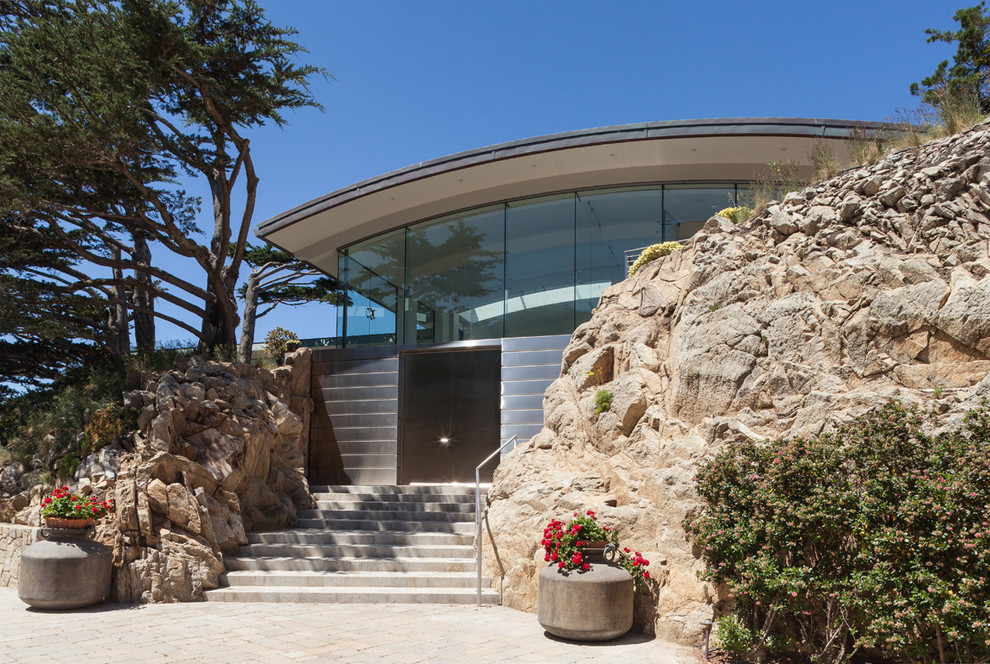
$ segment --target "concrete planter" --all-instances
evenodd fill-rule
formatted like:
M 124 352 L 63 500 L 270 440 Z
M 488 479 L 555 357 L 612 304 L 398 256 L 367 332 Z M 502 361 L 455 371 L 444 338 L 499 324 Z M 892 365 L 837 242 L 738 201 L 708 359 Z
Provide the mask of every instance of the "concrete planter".
M 110 550 L 102 544 L 89 539 L 91 530 L 85 529 L 46 529 L 41 530 L 42 539 L 30 545 L 21 553 L 18 586 L 18 595 L 21 600 L 34 607 L 45 609 L 69 609 L 87 606 L 103 600 L 111 591 L 112 556 Z
M 585 557 L 591 564 L 591 568 L 584 572 L 564 572 L 552 564 L 543 569 L 539 576 L 538 601 L 538 621 L 549 634 L 566 639 L 582 641 L 602 641 L 616 638 L 624 634 L 632 627 L 634 583 L 631 575 L 619 565 L 607 562 L 602 555 L 601 550 L 585 549 Z

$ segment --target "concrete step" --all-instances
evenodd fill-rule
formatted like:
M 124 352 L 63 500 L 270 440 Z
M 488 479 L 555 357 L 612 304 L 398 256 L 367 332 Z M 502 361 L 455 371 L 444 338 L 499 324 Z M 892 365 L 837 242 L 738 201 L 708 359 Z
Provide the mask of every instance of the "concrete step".
M 268 572 L 249 570 L 228 572 L 224 578 L 229 587 L 257 586 L 326 587 L 360 587 L 459 588 L 475 588 L 477 580 L 475 572 L 451 572 L 441 573 L 419 572 L 324 572 L 302 571 Z M 490 580 L 486 577 L 482 579 L 482 588 L 489 587 Z
M 223 558 L 227 572 L 247 570 L 280 572 L 293 571 L 324 572 L 423 572 L 437 573 L 446 572 L 475 573 L 475 560 L 471 558 L 401 558 L 362 558 L 353 556 L 332 558 L 314 557 L 280 556 L 255 557 L 240 556 Z
M 375 501 L 407 504 L 440 502 L 455 503 L 467 503 L 474 505 L 476 501 L 473 491 L 470 495 L 448 494 L 384 494 L 362 493 L 332 492 L 312 493 L 315 500 L 320 501 L 353 501 L 360 502 Z M 481 496 L 484 505 L 485 493 Z
M 274 543 L 272 544 L 248 544 L 239 548 L 239 556 L 262 557 L 280 557 L 295 556 L 307 558 L 312 557 L 322 557 L 333 558 L 337 557 L 394 558 L 470 558 L 474 553 L 472 545 L 453 545 L 449 546 L 427 545 L 349 544 L 306 544 Z
M 377 500 L 358 501 L 342 500 L 332 500 L 328 501 L 316 500 L 316 509 L 327 511 L 351 511 L 374 512 L 409 512 L 413 513 L 424 512 L 433 513 L 437 512 L 450 513 L 474 513 L 475 507 L 474 503 L 440 502 L 415 503 L 411 502 L 396 502 Z
M 328 517 L 330 518 L 300 518 L 298 524 L 301 529 L 313 529 L 343 531 L 361 530 L 366 531 L 419 532 L 426 530 L 433 532 L 468 534 L 474 535 L 476 527 L 474 521 L 459 520 L 455 522 L 433 521 L 426 523 L 422 521 L 393 520 L 344 519 Z
M 239 555 L 225 558 L 226 573 L 221 579 L 222 588 L 206 592 L 208 601 L 427 603 L 469 604 L 477 601 L 474 543 L 475 496 L 473 487 L 453 486 L 312 486 L 317 509 L 300 510 L 298 528 L 248 534 L 248 544 L 239 548 Z M 482 601 L 499 604 L 499 596 L 484 579 Z
M 356 485 L 310 485 L 311 494 L 328 493 L 369 494 L 380 496 L 388 496 L 409 495 L 418 496 L 431 495 L 474 496 L 474 485 L 402 485 L 380 486 Z M 482 497 L 487 493 L 487 486 L 482 485 Z
M 305 509 L 299 511 L 299 519 L 328 518 L 380 521 L 378 520 L 396 520 L 414 522 L 466 522 L 473 521 L 475 517 L 473 512 L 415 511 L 375 510 L 364 510 Z
M 425 604 L 429 603 L 452 604 L 472 604 L 477 601 L 476 589 L 458 588 L 430 589 L 414 588 L 339 588 L 305 587 L 290 588 L 278 587 L 229 587 L 206 591 L 205 596 L 207 601 L 250 602 L 294 602 L 317 603 L 408 603 Z M 482 589 L 482 602 L 488 604 L 498 604 L 499 598 L 495 591 Z
M 294 544 L 317 545 L 392 545 L 441 546 L 473 546 L 474 538 L 472 534 L 421 532 L 408 532 L 359 530 L 349 531 L 340 530 L 334 531 L 294 529 L 294 530 L 260 532 L 247 534 L 249 544 Z

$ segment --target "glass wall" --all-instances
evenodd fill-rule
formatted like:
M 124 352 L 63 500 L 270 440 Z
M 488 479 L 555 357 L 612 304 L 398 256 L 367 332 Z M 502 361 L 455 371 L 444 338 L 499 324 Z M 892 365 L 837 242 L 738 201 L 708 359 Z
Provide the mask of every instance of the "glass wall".
M 503 309 L 505 237 L 505 206 L 498 207 L 416 225 L 406 230 L 406 262 L 407 277 L 405 343 L 436 343 L 470 339 L 498 338 L 503 335 Z
M 343 315 L 338 315 L 338 334 L 346 345 L 361 345 L 394 344 L 399 342 L 396 334 L 398 320 L 401 315 L 401 299 L 404 280 L 404 244 L 405 230 L 401 229 L 353 246 L 341 252 L 338 267 L 341 284 L 346 284 L 348 298 Z
M 712 184 L 659 185 L 575 192 L 495 205 L 425 221 L 343 248 L 339 258 L 339 276 L 349 298 L 344 311 L 338 318 L 338 334 L 346 345 L 442 343 L 470 339 L 567 334 L 590 316 L 604 288 L 626 277 L 625 252 L 663 241 L 688 239 L 717 211 L 735 204 L 746 185 Z
M 667 185 L 663 191 L 663 241 L 682 241 L 688 239 L 701 229 L 705 222 L 717 212 L 727 207 L 735 206 L 735 186 L 719 187 L 708 185 L 681 185 L 673 186 Z
M 575 325 L 587 321 L 603 290 L 626 277 L 625 252 L 631 249 L 640 248 L 662 241 L 662 188 L 650 188 L 577 193 L 576 200 L 576 293 L 575 302 L 576 316 Z
M 505 336 L 510 337 L 561 334 L 573 331 L 574 309 L 574 217 L 575 195 L 569 195 L 508 204 L 506 214 L 506 249 Z

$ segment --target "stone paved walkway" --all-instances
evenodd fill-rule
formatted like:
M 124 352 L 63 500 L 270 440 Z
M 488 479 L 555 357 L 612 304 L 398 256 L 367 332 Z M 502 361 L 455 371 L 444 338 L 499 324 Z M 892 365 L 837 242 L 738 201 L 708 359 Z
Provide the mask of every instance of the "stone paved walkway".
M 70 612 L 45 612 L 31 609 L 19 600 L 15 589 L 0 588 L 0 661 L 4 664 L 44 662 L 101 663 L 238 663 L 284 664 L 300 662 L 438 664 L 539 664 L 604 663 L 695 664 L 699 659 L 694 651 L 639 635 L 629 635 L 607 644 L 576 644 L 548 638 L 533 615 L 501 607 L 426 605 L 210 603 L 141 605 L 105 604 Z

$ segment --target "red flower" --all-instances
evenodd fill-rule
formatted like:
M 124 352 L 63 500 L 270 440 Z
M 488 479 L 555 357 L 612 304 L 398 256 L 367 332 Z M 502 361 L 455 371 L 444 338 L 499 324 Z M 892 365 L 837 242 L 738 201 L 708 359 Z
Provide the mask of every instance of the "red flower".
M 587 563 L 585 563 L 581 565 L 581 570 L 583 571 L 587 571 L 590 569 L 590 565 Z
M 650 577 L 650 575 L 648 571 L 644 571 L 643 574 L 644 579 L 649 579 Z

